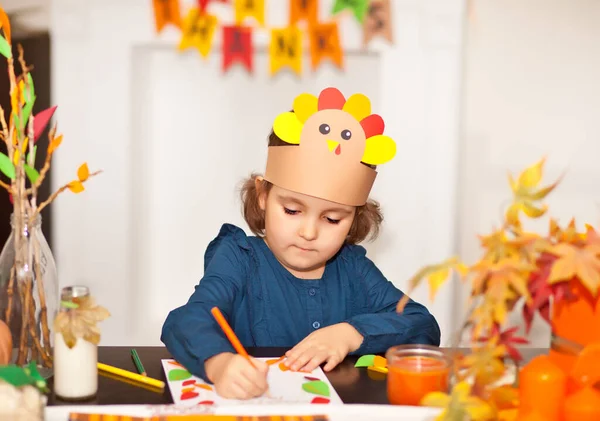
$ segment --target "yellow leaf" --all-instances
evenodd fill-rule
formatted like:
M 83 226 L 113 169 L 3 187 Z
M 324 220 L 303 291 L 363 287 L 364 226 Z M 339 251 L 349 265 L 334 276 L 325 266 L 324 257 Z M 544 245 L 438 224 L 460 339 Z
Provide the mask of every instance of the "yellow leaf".
M 529 167 L 523 171 L 520 175 L 518 179 L 518 185 L 529 189 L 533 188 L 537 186 L 541 180 L 543 173 L 543 167 L 545 162 L 545 158 L 535 164 Z
M 48 147 L 48 153 L 50 154 L 54 152 L 60 145 L 62 141 L 63 137 L 63 135 L 60 135 L 54 138 L 53 138 Z
M 534 206 L 530 203 L 528 202 L 524 202 L 521 206 L 522 209 L 526 215 L 532 218 L 536 218 L 540 217 L 544 215 L 547 209 L 547 206 L 542 207 L 541 209 Z
M 450 272 L 450 268 L 442 268 L 442 269 L 432 273 L 428 277 L 429 284 L 430 288 L 430 300 L 434 300 L 437 291 L 444 282 L 448 279 Z
M 460 263 L 457 263 L 456 268 L 459 274 L 463 277 L 468 274 L 469 270 L 469 267 L 463 263 L 462 262 L 458 262 Z
M 89 176 L 89 169 L 87 163 L 83 163 L 79 168 L 77 172 L 78 177 L 81 182 L 82 180 L 82 182 L 87 180 Z
M 20 153 L 18 149 L 14 149 L 13 158 L 13 163 L 16 167 L 17 166 L 19 161 L 20 155 Z
M 518 203 L 514 203 L 512 204 L 511 204 L 506 213 L 506 218 L 508 223 L 512 225 L 520 225 L 519 217 L 519 213 L 520 207 Z
M 76 180 L 71 182 L 68 184 L 68 187 L 72 192 L 77 194 L 83 191 L 84 191 L 84 187 L 82 183 L 80 181 Z

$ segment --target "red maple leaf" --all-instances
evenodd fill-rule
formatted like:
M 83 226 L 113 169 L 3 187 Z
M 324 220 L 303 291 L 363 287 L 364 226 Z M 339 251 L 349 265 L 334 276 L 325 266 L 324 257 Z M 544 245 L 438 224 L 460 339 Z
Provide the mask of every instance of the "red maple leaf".
M 497 345 L 504 345 L 510 358 L 517 362 L 524 360 L 521 354 L 514 345 L 528 344 L 530 342 L 522 337 L 514 336 L 519 327 L 513 327 L 501 332 L 498 324 L 495 322 L 489 335 L 489 336 L 480 337 L 478 341 L 485 342 L 495 337 L 498 338 Z
M 528 289 L 531 296 L 531 302 L 524 305 L 523 310 L 523 315 L 526 327 L 526 334 L 530 332 L 531 326 L 535 313 L 538 312 L 543 319 L 550 323 L 550 301 L 551 297 L 555 304 L 564 300 L 571 300 L 575 298 L 571 291 L 569 282 L 560 282 L 552 284 L 548 283 L 548 278 L 551 272 L 552 266 L 558 258 L 550 253 L 543 253 L 535 263 L 539 270 L 531 274 L 528 284 Z

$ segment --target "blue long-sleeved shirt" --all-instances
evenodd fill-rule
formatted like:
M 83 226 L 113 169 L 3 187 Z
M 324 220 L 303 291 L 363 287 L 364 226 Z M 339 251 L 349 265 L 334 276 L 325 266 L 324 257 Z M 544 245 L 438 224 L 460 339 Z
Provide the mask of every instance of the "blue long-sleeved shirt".
M 195 375 L 207 380 L 204 363 L 208 358 L 223 352 L 236 352 L 210 313 L 211 307 L 218 306 L 245 347 L 292 347 L 316 329 L 343 322 L 349 323 L 365 338 L 355 354 L 379 353 L 396 344 L 416 343 L 439 345 L 440 331 L 437 322 L 424 306 L 410 300 L 402 314 L 395 313 L 396 306 L 403 293 L 384 277 L 372 261 L 367 258 L 364 247 L 346 244 L 327 264 L 322 278 L 317 280 L 299 279 L 284 268 L 261 238 L 246 235 L 242 229 L 226 223 L 205 251 L 204 275 L 186 304 L 170 312 L 163 326 L 161 339 L 173 357 Z

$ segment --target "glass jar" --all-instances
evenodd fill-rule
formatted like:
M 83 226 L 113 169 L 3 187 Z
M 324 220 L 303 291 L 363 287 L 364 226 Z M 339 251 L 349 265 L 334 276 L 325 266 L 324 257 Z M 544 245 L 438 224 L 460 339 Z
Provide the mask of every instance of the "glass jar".
M 56 396 L 63 400 L 86 400 L 92 398 L 96 395 L 98 387 L 97 357 L 98 346 L 79 336 L 75 337 L 74 345 L 69 347 L 61 332 L 56 330 L 54 344 L 54 376 L 53 389 Z M 61 294 L 61 302 L 60 313 L 66 313 L 70 317 L 80 317 L 73 313 L 78 307 L 78 302 L 89 298 L 89 289 L 84 286 L 70 286 L 62 289 Z
M 12 231 L 0 254 L 0 319 L 7 324 L 11 333 L 13 346 L 11 362 L 22 367 L 35 360 L 42 377 L 47 378 L 52 375 L 52 326 L 58 307 L 58 281 L 55 261 L 49 246 L 42 232 L 40 215 L 30 224 L 26 215 L 17 221 L 13 213 L 11 217 Z
M 389 403 L 397 405 L 419 405 L 422 398 L 430 392 L 448 392 L 449 387 L 451 358 L 440 348 L 428 345 L 416 344 L 408 345 L 401 345 L 389 348 L 386 354 L 388 368 L 387 383 L 387 392 Z

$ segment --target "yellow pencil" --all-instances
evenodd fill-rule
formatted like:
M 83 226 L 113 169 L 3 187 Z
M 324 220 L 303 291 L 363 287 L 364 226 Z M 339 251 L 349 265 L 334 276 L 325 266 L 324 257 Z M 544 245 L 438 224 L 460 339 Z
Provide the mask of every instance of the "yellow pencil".
M 129 371 L 101 363 L 97 364 L 98 369 L 119 376 L 148 385 L 159 388 L 164 388 L 165 382 L 145 376 Z

